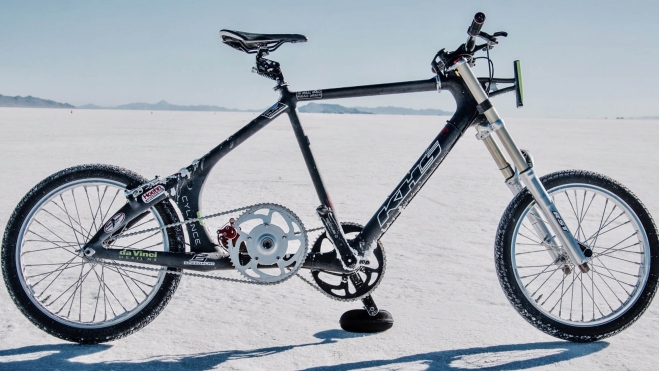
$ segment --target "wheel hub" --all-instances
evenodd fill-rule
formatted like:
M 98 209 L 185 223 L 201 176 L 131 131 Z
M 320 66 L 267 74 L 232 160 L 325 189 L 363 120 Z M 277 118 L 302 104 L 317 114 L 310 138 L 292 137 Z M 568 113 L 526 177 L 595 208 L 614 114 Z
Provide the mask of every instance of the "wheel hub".
M 246 244 L 248 255 L 262 265 L 269 265 L 276 264 L 281 258 L 285 257 L 288 247 L 288 242 L 285 237 L 286 233 L 282 229 L 275 225 L 269 225 L 263 224 L 254 228 L 250 233 L 250 238 Z

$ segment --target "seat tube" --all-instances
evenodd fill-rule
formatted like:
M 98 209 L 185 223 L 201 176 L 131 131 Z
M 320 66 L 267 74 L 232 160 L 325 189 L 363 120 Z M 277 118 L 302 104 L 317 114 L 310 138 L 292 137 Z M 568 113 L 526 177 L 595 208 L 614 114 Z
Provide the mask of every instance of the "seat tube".
M 334 212 L 335 212 L 333 204 L 323 182 L 322 177 L 317 167 L 315 159 L 312 152 L 309 139 L 306 135 L 300 121 L 295 108 L 291 108 L 288 112 L 289 118 L 304 159 L 320 202 L 323 205 L 329 207 Z
M 289 117 L 300 148 L 313 183 L 321 204 L 316 211 L 326 230 L 326 234 L 335 247 L 340 257 L 343 267 L 348 270 L 354 269 L 359 262 L 356 251 L 350 246 L 344 235 L 334 208 L 333 204 L 325 187 L 311 150 L 309 137 L 307 137 L 299 120 L 295 106 L 291 104 L 288 113 Z
M 496 132 L 498 137 L 519 173 L 519 177 L 532 195 L 558 239 L 564 247 L 569 259 L 585 273 L 589 270 L 586 263 L 588 261 L 578 242 L 569 230 L 544 187 L 535 173 L 533 167 L 526 160 L 520 151 L 495 108 L 489 101 L 488 97 L 470 67 L 466 59 L 462 58 L 456 65 L 457 72 L 465 83 L 482 110 L 487 122 L 477 126 L 478 133 L 477 138 L 482 140 L 489 137 L 492 133 Z M 497 155 L 490 152 L 497 161 Z

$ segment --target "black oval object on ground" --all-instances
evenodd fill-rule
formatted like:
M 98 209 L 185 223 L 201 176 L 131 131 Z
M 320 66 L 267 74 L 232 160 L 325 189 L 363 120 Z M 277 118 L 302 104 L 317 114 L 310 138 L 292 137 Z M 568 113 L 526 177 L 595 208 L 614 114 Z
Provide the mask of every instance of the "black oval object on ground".
M 339 321 L 342 329 L 349 332 L 364 333 L 372 333 L 385 331 L 391 328 L 394 322 L 392 315 L 387 310 L 380 310 L 378 314 L 371 317 L 365 309 L 356 309 L 345 312 L 341 317 Z

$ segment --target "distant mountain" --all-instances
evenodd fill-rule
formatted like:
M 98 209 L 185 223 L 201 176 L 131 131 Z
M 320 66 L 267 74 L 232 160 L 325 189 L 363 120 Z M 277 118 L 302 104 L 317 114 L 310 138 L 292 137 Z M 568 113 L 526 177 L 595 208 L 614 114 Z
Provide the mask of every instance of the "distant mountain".
M 79 109 L 106 109 L 108 108 L 92 104 L 87 104 L 85 105 L 76 107 Z
M 299 108 L 299 112 L 308 113 L 358 114 L 412 115 L 450 115 L 453 113 L 437 109 L 414 109 L 388 106 L 386 107 L 346 107 L 336 104 L 327 104 L 309 103 Z M 202 111 L 225 112 L 235 111 L 242 112 L 260 112 L 264 110 L 249 110 L 229 109 L 224 107 L 208 105 L 176 105 L 162 100 L 156 104 L 146 103 L 132 103 L 121 105 L 114 107 L 104 107 L 92 104 L 89 104 L 77 107 L 79 109 L 102 109 L 125 110 L 173 111 Z M 0 107 L 21 107 L 44 108 L 77 108 L 67 103 L 63 103 L 37 98 L 31 96 L 23 97 L 18 96 L 12 97 L 0 95 Z
M 355 108 L 349 108 L 336 104 L 326 104 L 308 103 L 307 105 L 300 107 L 299 111 L 305 113 L 322 113 L 345 114 L 369 114 L 370 112 L 361 111 Z
M 42 108 L 75 108 L 74 106 L 67 103 L 61 103 L 50 100 L 47 100 L 30 96 L 25 97 L 15 96 L 13 97 L 0 95 L 0 107 L 19 107 Z
M 398 115 L 420 115 L 443 116 L 451 116 L 453 112 L 446 111 L 439 109 L 414 109 L 399 107 L 388 106 L 386 107 L 377 107 L 373 108 L 365 107 L 354 107 L 359 110 L 375 114 Z
M 252 112 L 255 110 L 246 110 L 228 109 L 224 107 L 207 105 L 196 105 L 184 106 L 171 104 L 163 100 L 155 104 L 145 103 L 133 103 L 121 105 L 114 107 L 103 107 L 90 104 L 78 107 L 82 109 L 106 109 L 129 110 L 139 110 L 162 111 L 207 111 L 222 112 L 235 111 Z
M 299 108 L 299 111 L 305 113 L 326 113 L 349 114 L 374 114 L 397 115 L 422 115 L 445 116 L 449 116 L 453 114 L 450 112 L 438 109 L 414 109 L 390 106 L 384 107 L 346 107 L 335 104 L 326 104 L 308 103 L 308 104 Z

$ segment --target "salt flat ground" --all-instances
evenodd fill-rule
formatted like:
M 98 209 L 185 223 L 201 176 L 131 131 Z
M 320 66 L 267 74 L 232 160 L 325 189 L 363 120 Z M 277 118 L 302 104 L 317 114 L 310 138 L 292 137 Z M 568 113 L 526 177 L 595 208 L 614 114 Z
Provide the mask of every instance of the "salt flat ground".
M 440 369 L 576 369 L 655 370 L 659 328 L 659 305 L 655 302 L 636 324 L 617 336 L 598 343 L 574 344 L 548 337 L 524 321 L 508 303 L 497 281 L 493 260 L 493 243 L 497 224 L 511 196 L 489 154 L 471 129 L 383 239 L 388 258 L 388 270 L 374 296 L 379 306 L 392 312 L 396 325 L 385 333 L 363 336 L 341 332 L 338 322 L 341 313 L 360 305 L 332 301 L 295 278 L 273 287 L 258 287 L 184 277 L 176 295 L 162 314 L 143 330 L 118 341 L 89 347 L 66 343 L 39 330 L 20 314 L 4 289 L 0 289 L 0 369 L 93 369 L 98 370 L 225 369 L 248 370 L 330 369 L 409 370 Z M 112 111 L 29 109 L 0 109 L 0 224 L 4 226 L 17 202 L 36 183 L 62 168 L 85 163 L 109 163 L 132 169 L 149 178 L 173 173 L 200 156 L 255 117 L 250 113 Z M 442 127 L 445 117 L 303 114 L 302 119 L 341 220 L 365 223 Z M 588 169 L 612 176 L 636 193 L 655 217 L 659 214 L 657 147 L 659 121 L 624 120 L 510 119 L 507 124 L 519 145 L 533 153 L 539 175 L 563 169 Z M 204 196 L 205 214 L 263 201 L 283 204 L 298 214 L 308 228 L 321 225 L 313 213 L 318 202 L 287 120 L 281 117 L 227 156 L 209 179 Z M 216 228 L 227 220 L 217 220 L 208 224 Z

